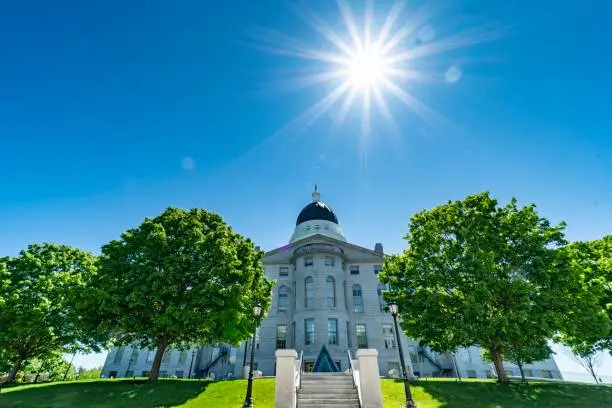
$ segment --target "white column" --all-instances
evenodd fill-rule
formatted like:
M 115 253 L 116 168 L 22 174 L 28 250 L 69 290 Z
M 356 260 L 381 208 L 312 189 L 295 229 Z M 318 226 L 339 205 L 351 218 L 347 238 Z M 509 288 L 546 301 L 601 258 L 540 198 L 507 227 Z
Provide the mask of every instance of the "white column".
M 383 400 L 379 374 L 378 359 L 378 351 L 375 349 L 359 349 L 356 354 L 359 366 L 359 376 L 360 388 L 362 399 L 361 404 L 361 408 L 383 408 Z
M 285 349 L 280 349 L 275 352 L 276 358 L 276 369 L 275 392 L 275 408 L 292 408 L 296 407 L 296 403 L 295 364 L 297 357 L 297 353 L 295 350 Z

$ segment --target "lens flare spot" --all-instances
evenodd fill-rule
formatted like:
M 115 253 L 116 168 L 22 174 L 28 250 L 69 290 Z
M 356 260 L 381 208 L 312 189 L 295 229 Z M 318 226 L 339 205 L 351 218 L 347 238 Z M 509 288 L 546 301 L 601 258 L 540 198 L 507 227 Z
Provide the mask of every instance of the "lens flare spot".
M 457 66 L 453 65 L 446 70 L 445 75 L 445 81 L 450 84 L 458 82 L 462 77 L 463 73 L 461 69 Z

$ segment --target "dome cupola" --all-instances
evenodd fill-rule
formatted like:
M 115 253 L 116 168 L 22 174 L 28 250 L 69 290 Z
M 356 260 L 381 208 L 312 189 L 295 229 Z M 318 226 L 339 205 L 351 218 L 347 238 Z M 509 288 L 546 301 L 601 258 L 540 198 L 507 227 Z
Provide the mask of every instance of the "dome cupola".
M 312 195 L 312 202 L 305 206 L 298 215 L 294 232 L 291 238 L 290 242 L 294 242 L 308 237 L 317 234 L 325 235 L 342 241 L 346 240 L 339 227 L 337 217 L 331 208 L 320 200 L 320 195 L 315 184 L 315 189 Z
M 320 201 L 320 195 L 315 184 L 315 189 L 313 193 L 312 192 L 313 201 L 304 207 L 299 214 L 296 223 L 298 225 L 304 222 L 316 220 L 322 220 L 331 222 L 338 225 L 338 220 L 331 208 L 324 203 Z

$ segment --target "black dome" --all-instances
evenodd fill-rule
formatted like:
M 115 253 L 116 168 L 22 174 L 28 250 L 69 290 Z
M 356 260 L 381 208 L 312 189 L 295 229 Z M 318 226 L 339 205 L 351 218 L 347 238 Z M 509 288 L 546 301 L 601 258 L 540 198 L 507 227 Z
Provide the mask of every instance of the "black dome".
M 307 221 L 316 220 L 324 220 L 332 222 L 338 225 L 338 220 L 336 216 L 332 210 L 324 203 L 320 201 L 314 201 L 304 207 L 298 216 L 296 223 L 296 225 Z

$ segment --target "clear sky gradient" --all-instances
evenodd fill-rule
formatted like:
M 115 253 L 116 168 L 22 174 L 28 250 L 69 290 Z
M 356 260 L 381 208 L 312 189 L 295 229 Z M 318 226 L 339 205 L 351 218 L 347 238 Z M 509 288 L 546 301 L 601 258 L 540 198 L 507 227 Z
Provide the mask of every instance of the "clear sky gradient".
M 309 201 L 313 185 L 317 182 L 323 198 L 335 211 L 349 241 L 371 248 L 380 241 L 389 253 L 400 251 L 411 213 L 488 189 L 504 202 L 514 195 L 522 203 L 537 203 L 540 212 L 555 222 L 566 221 L 569 240 L 595 239 L 612 232 L 612 106 L 610 102 L 612 50 L 609 25 L 612 3 L 538 0 L 517 0 L 504 5 L 482 0 L 434 3 L 434 10 L 398 48 L 428 43 L 434 51 L 448 38 L 457 43 L 469 27 L 495 26 L 487 41 L 429 55 L 406 63 L 421 74 L 420 79 L 402 79 L 401 87 L 432 109 L 426 116 L 405 105 L 390 92 L 383 92 L 395 123 L 373 108 L 369 133 L 362 130 L 360 104 L 353 104 L 344 122 L 338 125 L 341 101 L 312 120 L 307 116 L 287 127 L 289 123 L 332 90 L 333 82 L 307 86 L 295 78 L 319 71 L 321 63 L 263 49 L 262 28 L 275 30 L 322 51 L 337 52 L 331 43 L 302 19 L 308 8 L 293 1 L 226 1 L 219 3 L 196 1 L 30 1 L 0 4 L 0 254 L 12 255 L 33 242 L 55 241 L 97 252 L 102 244 L 169 206 L 203 207 L 221 214 L 234 228 L 268 250 L 288 242 L 299 210 Z M 319 0 L 306 3 L 340 35 L 349 40 L 336 6 L 331 1 Z M 373 26 L 379 28 L 393 3 L 381 0 L 375 2 Z M 415 15 L 422 1 L 409 1 L 394 31 Z M 352 2 L 356 18 L 363 14 L 362 2 Z M 565 362 L 563 370 L 581 371 Z M 612 376 L 612 363 L 605 371 Z

